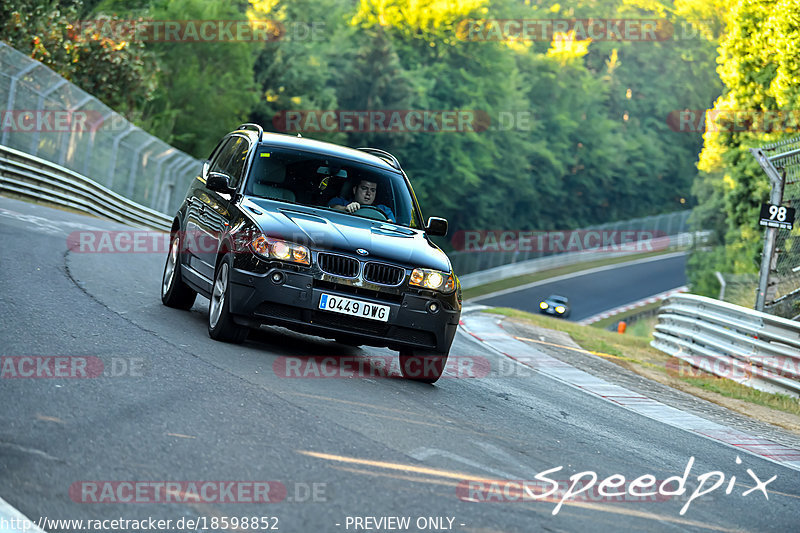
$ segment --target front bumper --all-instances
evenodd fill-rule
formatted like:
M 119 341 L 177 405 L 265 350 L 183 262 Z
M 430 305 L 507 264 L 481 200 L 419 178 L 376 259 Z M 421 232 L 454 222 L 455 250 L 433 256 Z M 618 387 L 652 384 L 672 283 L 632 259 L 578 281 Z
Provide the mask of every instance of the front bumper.
M 313 274 L 272 267 L 262 274 L 235 268 L 231 274 L 230 310 L 237 322 L 253 327 L 262 324 L 280 325 L 298 331 L 328 338 L 344 337 L 357 340 L 362 344 L 387 347 L 397 350 L 411 348 L 446 353 L 453 341 L 460 317 L 460 306 L 453 295 L 408 294 L 396 290 L 392 293 L 361 291 L 356 287 L 318 279 Z M 387 322 L 373 320 L 320 310 L 319 303 L 323 293 L 389 306 L 390 310 Z M 432 301 L 438 302 L 438 311 L 433 313 L 427 308 Z M 272 279 L 275 273 L 280 274 L 280 282 Z

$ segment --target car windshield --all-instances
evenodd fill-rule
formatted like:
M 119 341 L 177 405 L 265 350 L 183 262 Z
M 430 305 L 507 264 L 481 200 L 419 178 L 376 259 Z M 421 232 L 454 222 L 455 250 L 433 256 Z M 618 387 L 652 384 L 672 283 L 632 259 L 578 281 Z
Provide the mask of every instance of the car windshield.
M 402 175 L 361 163 L 310 152 L 265 146 L 260 146 L 254 160 L 245 189 L 245 194 L 253 196 L 273 199 L 318 208 L 342 210 L 347 205 L 356 200 L 355 193 L 359 187 L 370 190 L 368 201 L 359 204 L 367 207 L 355 211 L 352 215 L 386 221 L 420 230 L 420 225 L 411 194 Z

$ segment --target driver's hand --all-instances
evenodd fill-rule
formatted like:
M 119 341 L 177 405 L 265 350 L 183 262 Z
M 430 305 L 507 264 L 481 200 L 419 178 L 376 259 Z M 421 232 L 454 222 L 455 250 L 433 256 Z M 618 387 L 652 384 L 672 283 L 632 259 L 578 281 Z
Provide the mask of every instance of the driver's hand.
M 353 213 L 358 210 L 362 206 L 357 202 L 352 202 L 346 206 L 345 209 L 348 213 Z

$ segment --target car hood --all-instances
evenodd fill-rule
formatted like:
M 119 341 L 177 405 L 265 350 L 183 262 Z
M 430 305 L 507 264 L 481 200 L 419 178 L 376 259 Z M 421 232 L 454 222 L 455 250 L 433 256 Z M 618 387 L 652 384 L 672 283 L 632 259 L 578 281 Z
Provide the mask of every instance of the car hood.
M 383 260 L 410 266 L 450 271 L 450 264 L 446 254 L 428 240 L 422 231 L 324 209 L 318 209 L 268 200 L 247 198 L 242 203 L 242 208 L 267 236 L 280 238 L 303 244 L 320 251 L 336 251 L 357 255 L 356 250 L 363 249 L 369 253 L 363 259 Z

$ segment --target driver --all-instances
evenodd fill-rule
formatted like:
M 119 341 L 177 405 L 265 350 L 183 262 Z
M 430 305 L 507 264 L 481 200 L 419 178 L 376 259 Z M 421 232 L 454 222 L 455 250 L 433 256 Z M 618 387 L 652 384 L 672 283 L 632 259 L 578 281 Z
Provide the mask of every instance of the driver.
M 328 206 L 340 211 L 344 211 L 349 213 L 353 213 L 364 206 L 371 206 L 375 200 L 377 191 L 377 183 L 363 179 L 351 189 L 355 200 L 348 202 L 345 198 L 339 197 L 334 197 L 328 204 Z M 382 204 L 372 206 L 382 212 L 390 222 L 395 222 L 395 218 L 390 208 Z

